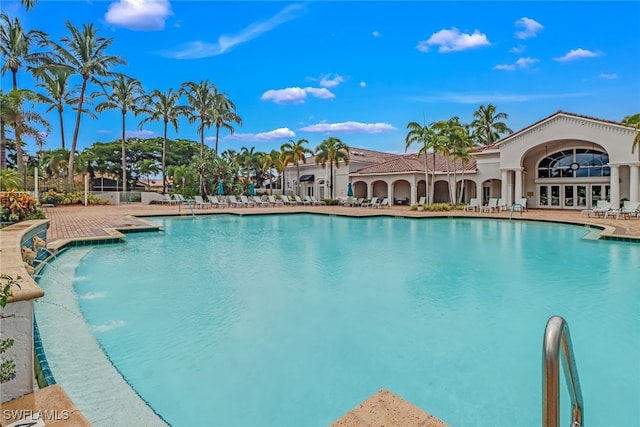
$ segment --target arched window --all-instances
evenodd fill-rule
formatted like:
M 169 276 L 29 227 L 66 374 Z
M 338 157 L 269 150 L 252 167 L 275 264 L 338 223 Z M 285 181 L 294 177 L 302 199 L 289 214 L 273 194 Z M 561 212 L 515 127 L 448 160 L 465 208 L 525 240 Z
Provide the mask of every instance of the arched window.
M 538 164 L 537 173 L 538 178 L 564 178 L 587 177 L 595 177 L 610 176 L 610 168 L 608 165 L 609 159 L 608 154 L 599 150 L 578 148 L 574 149 L 568 149 L 550 154 L 543 158 Z

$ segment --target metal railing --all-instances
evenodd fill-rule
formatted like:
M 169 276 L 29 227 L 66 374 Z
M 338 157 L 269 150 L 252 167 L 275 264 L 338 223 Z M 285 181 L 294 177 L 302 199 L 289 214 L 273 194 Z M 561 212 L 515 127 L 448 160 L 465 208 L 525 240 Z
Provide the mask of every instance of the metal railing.
M 571 427 L 579 427 L 583 425 L 583 406 L 581 389 L 570 336 L 569 327 L 565 320 L 559 316 L 552 316 L 548 321 L 546 326 L 543 343 L 543 357 L 542 378 L 543 388 L 542 405 L 542 427 L 558 427 L 560 411 L 559 376 L 559 356 L 561 349 L 563 357 L 562 361 L 564 373 L 571 400 Z

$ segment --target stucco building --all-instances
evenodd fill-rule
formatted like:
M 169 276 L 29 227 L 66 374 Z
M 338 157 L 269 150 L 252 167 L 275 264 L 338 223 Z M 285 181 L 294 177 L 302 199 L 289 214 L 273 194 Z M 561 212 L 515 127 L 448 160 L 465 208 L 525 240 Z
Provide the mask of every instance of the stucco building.
M 425 156 L 413 154 L 399 155 L 351 147 L 349 164 L 333 168 L 333 198 L 347 197 L 348 183 L 352 184 L 354 197 L 387 197 L 395 204 L 415 204 L 429 190 L 429 200 L 436 202 L 449 202 L 453 199 L 468 202 L 470 198 L 479 197 L 485 203 L 491 198 L 501 198 L 508 205 L 521 198 L 526 198 L 528 208 L 585 209 L 594 206 L 598 200 L 607 200 L 617 204 L 624 200 L 640 201 L 640 147 L 632 154 L 632 142 L 640 130 L 621 123 L 559 111 L 502 139 L 490 146 L 479 147 L 467 163 L 430 152 L 426 157 L 429 185 L 425 173 Z M 313 195 L 320 198 L 331 198 L 329 165 L 322 169 L 311 156 L 299 165 L 300 181 L 297 169 L 290 165 L 285 171 L 285 193 L 293 194 L 298 185 L 301 195 Z

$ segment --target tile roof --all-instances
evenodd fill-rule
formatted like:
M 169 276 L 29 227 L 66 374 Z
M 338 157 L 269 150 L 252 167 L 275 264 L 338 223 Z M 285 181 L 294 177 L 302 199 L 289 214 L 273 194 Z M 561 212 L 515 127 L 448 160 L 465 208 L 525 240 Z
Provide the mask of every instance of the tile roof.
M 425 169 L 424 164 L 424 159 L 423 155 L 413 154 L 395 155 L 396 157 L 386 162 L 366 167 L 355 172 L 357 174 L 379 174 L 390 173 L 413 172 L 419 172 L 424 173 Z M 466 172 L 475 171 L 477 170 L 475 158 L 472 158 L 465 166 L 461 160 L 454 160 L 450 157 L 449 164 L 449 168 L 452 173 L 455 170 L 462 171 L 463 167 Z M 447 156 L 437 153 L 435 157 L 436 172 L 447 172 Z M 427 157 L 429 171 L 433 170 L 434 163 L 433 154 L 429 153 Z
M 361 148 L 355 147 L 350 147 L 349 154 L 349 161 L 352 162 L 383 163 L 398 156 L 397 154 L 383 152 Z M 306 158 L 308 162 L 315 163 L 315 155 L 311 155 Z

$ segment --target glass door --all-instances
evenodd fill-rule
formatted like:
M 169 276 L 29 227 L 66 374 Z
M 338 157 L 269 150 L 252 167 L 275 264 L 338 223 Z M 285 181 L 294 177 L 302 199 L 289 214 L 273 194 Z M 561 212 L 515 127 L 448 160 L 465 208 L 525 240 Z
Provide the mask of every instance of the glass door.
M 564 207 L 570 209 L 575 207 L 576 203 L 575 197 L 575 193 L 574 191 L 575 189 L 573 185 L 565 185 L 564 188 Z
M 585 185 L 577 185 L 576 188 L 576 192 L 577 196 L 576 201 L 576 208 L 582 210 L 586 209 L 587 207 L 587 186 Z
M 539 207 L 548 207 L 549 199 L 548 186 L 544 185 L 543 185 L 539 187 Z
M 550 195 L 551 193 L 550 202 L 551 202 L 549 206 L 553 208 L 560 207 L 560 185 L 551 185 L 550 188 Z

